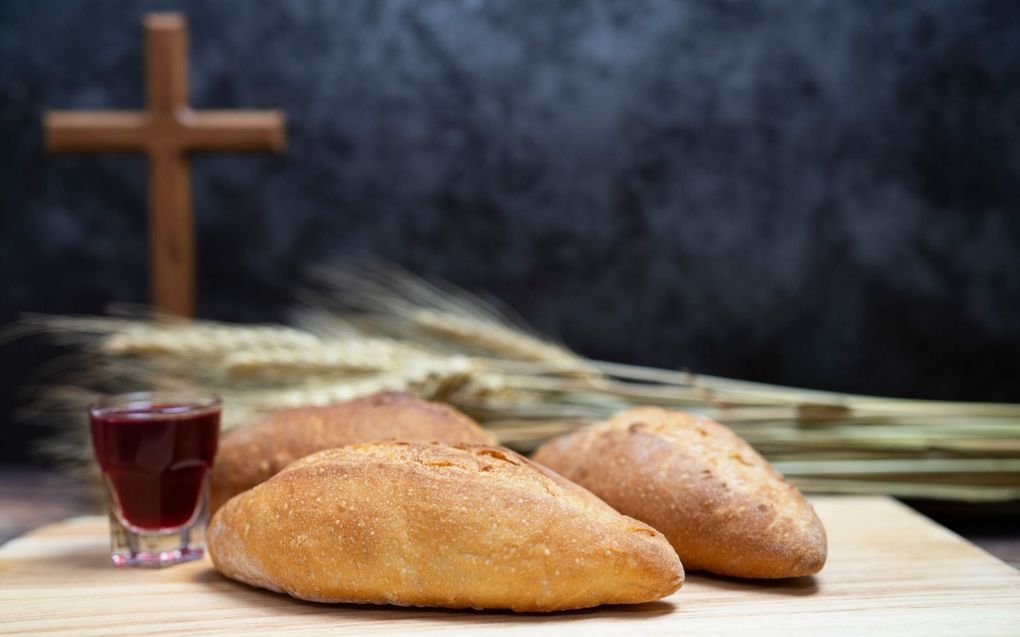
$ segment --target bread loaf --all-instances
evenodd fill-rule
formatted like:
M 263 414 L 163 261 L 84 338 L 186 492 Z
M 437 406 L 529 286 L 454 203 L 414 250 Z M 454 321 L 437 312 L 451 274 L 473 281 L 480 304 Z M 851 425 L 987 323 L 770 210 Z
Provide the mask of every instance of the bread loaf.
M 745 442 L 729 429 L 709 418 L 656 408 L 636 408 L 620 413 L 605 423 L 552 440 L 537 451 L 533 459 L 585 487 L 624 514 L 640 519 L 662 532 L 677 551 L 688 571 L 701 570 L 738 577 L 777 578 L 801 576 L 818 572 L 824 565 L 827 548 L 825 531 L 809 502 Z
M 584 489 L 500 446 L 381 441 L 324 451 L 295 462 L 273 478 L 227 502 L 213 518 L 208 531 L 208 547 L 215 567 L 230 578 L 311 601 L 548 611 L 588 607 L 608 603 L 635 603 L 659 599 L 677 590 L 684 579 L 681 563 L 665 538 L 649 526 L 620 514 Z
M 367 397 L 327 406 L 290 408 L 275 411 L 256 422 L 233 431 L 222 439 L 212 470 L 210 497 L 210 513 L 214 512 L 231 497 L 266 480 L 295 460 L 318 451 L 350 444 L 384 439 L 429 440 L 485 444 L 491 441 L 485 432 L 470 418 L 448 405 L 424 401 L 403 392 L 384 392 Z

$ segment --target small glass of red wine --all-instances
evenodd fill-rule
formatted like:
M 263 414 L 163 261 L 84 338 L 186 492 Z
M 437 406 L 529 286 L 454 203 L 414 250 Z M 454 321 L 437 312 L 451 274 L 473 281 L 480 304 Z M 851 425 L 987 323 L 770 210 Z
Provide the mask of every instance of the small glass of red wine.
M 106 397 L 89 408 L 91 432 L 95 454 L 104 478 L 110 519 L 112 560 L 116 565 L 158 567 L 199 559 L 204 555 L 204 538 L 208 492 L 208 476 L 217 449 L 221 408 L 219 397 L 205 394 L 174 392 L 139 392 Z

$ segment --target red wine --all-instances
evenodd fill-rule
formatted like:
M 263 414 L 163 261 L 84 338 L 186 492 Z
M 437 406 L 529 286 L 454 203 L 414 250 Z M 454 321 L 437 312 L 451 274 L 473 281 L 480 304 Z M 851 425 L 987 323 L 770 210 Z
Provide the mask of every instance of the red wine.
M 161 529 L 178 527 L 188 523 L 196 511 L 204 480 L 216 454 L 219 426 L 219 409 L 187 404 L 154 404 L 146 402 L 135 402 L 126 405 L 92 410 L 90 418 L 94 447 L 98 461 L 114 492 L 121 515 L 130 525 L 143 529 Z

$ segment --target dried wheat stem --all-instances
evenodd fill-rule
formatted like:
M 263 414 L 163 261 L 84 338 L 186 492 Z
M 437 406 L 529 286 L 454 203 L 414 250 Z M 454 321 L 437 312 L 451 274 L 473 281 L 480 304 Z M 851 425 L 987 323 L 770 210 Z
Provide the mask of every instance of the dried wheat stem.
M 237 377 L 278 377 L 289 374 L 303 374 L 314 375 L 328 373 L 352 374 L 389 371 L 430 356 L 424 352 L 389 339 L 343 340 L 323 343 L 316 347 L 290 347 L 283 345 L 277 347 L 241 350 L 230 353 L 224 357 L 223 366 L 228 374 Z
M 430 310 L 421 309 L 413 311 L 410 318 L 414 325 L 433 335 L 448 339 L 469 347 L 474 347 L 516 359 L 527 361 L 542 361 L 571 366 L 575 370 L 583 366 L 580 358 L 558 346 L 499 325 L 478 322 L 451 314 L 443 314 Z

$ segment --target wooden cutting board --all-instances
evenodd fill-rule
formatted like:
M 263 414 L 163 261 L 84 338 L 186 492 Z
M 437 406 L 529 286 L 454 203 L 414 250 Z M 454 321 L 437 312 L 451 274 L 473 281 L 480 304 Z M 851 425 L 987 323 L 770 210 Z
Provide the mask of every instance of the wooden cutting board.
M 0 548 L 0 634 L 121 635 L 192 635 L 200 633 L 325 635 L 382 634 L 475 634 L 492 632 L 578 635 L 675 634 L 687 637 L 705 634 L 754 635 L 806 635 L 844 633 L 864 635 L 1020 635 L 1020 572 L 889 498 L 814 498 L 813 502 L 829 532 L 829 562 L 820 576 L 789 581 L 759 582 L 691 575 L 680 592 L 658 603 L 549 614 L 461 611 L 308 603 L 242 585 L 221 577 L 206 560 L 159 571 L 115 568 L 108 563 L 106 518 L 84 517 L 41 528 Z

